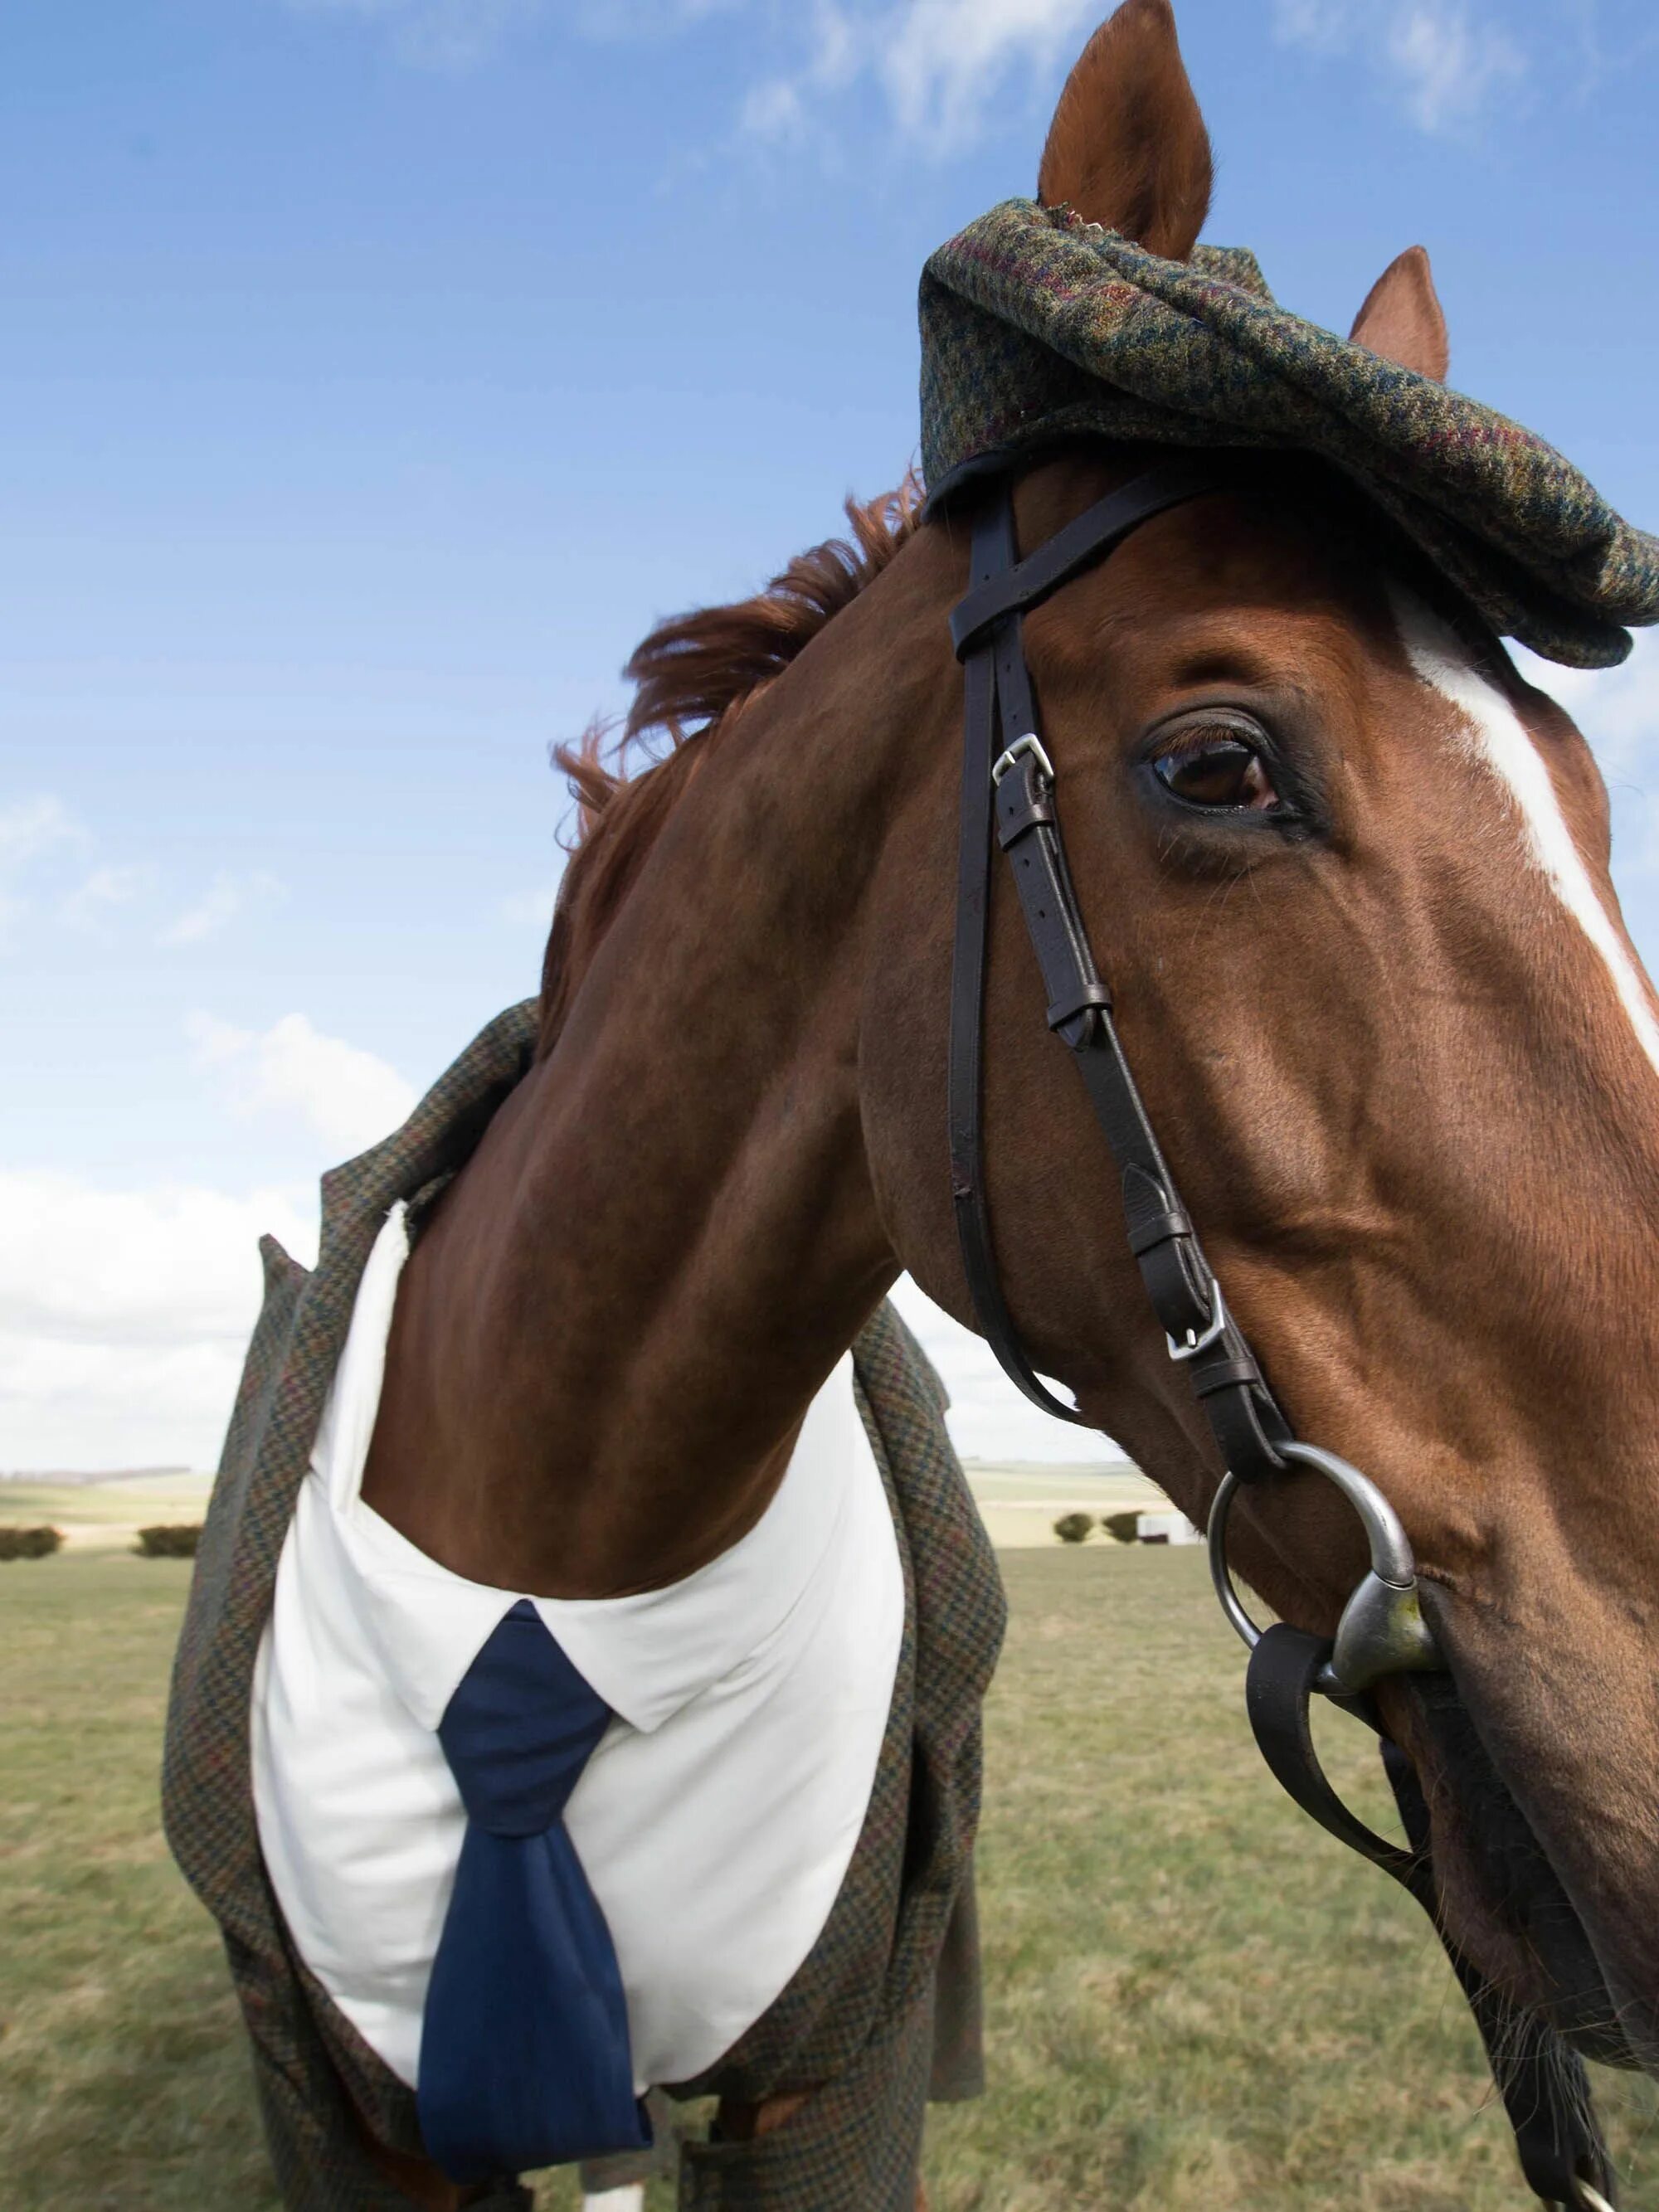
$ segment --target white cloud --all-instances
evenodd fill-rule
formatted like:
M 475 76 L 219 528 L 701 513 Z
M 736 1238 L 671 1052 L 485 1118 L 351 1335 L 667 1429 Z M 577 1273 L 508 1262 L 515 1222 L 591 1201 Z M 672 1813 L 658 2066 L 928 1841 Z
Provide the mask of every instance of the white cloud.
M 302 1262 L 315 1256 L 315 1208 L 303 1191 L 272 1189 L 240 1196 L 195 1187 L 107 1191 L 67 1174 L 0 1171 L 0 1215 L 9 1224 L 0 1250 L 0 1444 L 7 1468 L 92 1470 L 149 1464 L 213 1465 L 260 1295 L 257 1236 L 269 1230 Z
M 314 1255 L 315 1222 L 303 1191 L 270 1188 L 240 1199 L 200 1187 L 162 1185 L 140 1191 L 106 1191 L 64 1172 L 43 1170 L 0 1171 L 0 1211 L 9 1225 L 0 1246 L 0 1328 L 28 1329 L 57 1340 L 141 1348 L 187 1341 L 240 1339 L 250 1323 L 250 1279 L 258 1291 L 258 1264 L 251 1259 L 258 1234 L 268 1228 L 301 1256 Z
M 149 863 L 104 860 L 98 856 L 99 842 L 56 794 L 41 793 L 0 805 L 0 927 L 33 909 L 77 929 L 97 932 L 115 910 L 154 896 L 159 872 Z M 175 915 L 159 932 L 155 941 L 166 947 L 181 947 L 205 941 L 239 918 L 280 899 L 284 887 L 268 870 L 237 872 L 221 869 L 199 897 Z
M 175 948 L 197 944 L 214 936 L 246 912 L 270 904 L 283 896 L 283 887 L 277 878 L 264 870 L 240 873 L 222 870 L 216 872 L 201 898 L 180 913 L 160 932 L 157 941 L 163 947 Z
M 105 935 L 112 913 L 149 895 L 157 873 L 149 863 L 114 863 L 97 858 L 98 841 L 57 794 L 40 793 L 0 805 L 0 938 L 23 916 L 51 920 L 80 932 Z
M 1340 52 L 1366 20 L 1363 0 L 1274 0 L 1274 33 L 1283 43 L 1300 45 L 1319 52 Z
M 39 793 L 0 807 L 0 868 L 16 868 L 55 848 L 85 843 L 85 832 L 56 794 Z
M 779 143 L 793 136 L 802 125 L 805 114 L 803 82 L 783 78 L 767 80 L 749 88 L 739 109 L 739 125 L 745 133 L 769 143 Z
M 1012 68 L 1042 69 L 1066 58 L 1099 10 L 1097 0 L 912 0 L 897 12 L 884 8 L 875 20 L 883 26 L 878 67 L 896 118 L 905 131 L 927 142 L 948 145 L 970 136 Z
M 1526 58 L 1507 32 L 1473 0 L 1274 0 L 1274 31 L 1279 41 L 1328 55 L 1356 52 L 1389 83 L 1413 123 L 1430 135 L 1444 135 L 1470 125 L 1507 92 L 1515 90 L 1527 73 Z
M 1502 30 L 1492 25 L 1475 23 L 1464 8 L 1444 5 L 1444 0 L 1413 0 L 1413 4 L 1398 9 L 1388 32 L 1387 55 L 1400 77 L 1408 113 L 1424 131 L 1437 135 L 1477 114 L 1517 84 L 1526 71 L 1522 52 Z
M 294 12 L 349 16 L 386 26 L 398 58 L 418 67 L 442 72 L 467 70 L 493 58 L 514 30 L 543 12 L 543 0 L 286 0 Z
M 112 909 L 129 904 L 149 889 L 152 871 L 140 864 L 119 866 L 104 865 L 94 868 L 63 900 L 59 909 L 62 918 L 75 927 L 96 933 L 106 921 Z
M 770 140 L 788 137 L 799 128 L 811 105 L 866 81 L 884 94 L 890 118 L 902 135 L 928 153 L 952 152 L 974 137 L 993 102 L 1006 96 L 1011 76 L 1046 70 L 1068 57 L 1100 11 L 1098 0 L 902 0 L 851 4 L 851 0 L 820 0 L 809 18 L 805 55 L 797 66 L 750 88 L 742 106 L 741 120 L 750 133 Z
M 598 41 L 634 40 L 668 34 L 716 15 L 735 13 L 751 4 L 751 0 L 574 0 L 574 26 L 583 35 Z
M 40 1170 L 0 1173 L 0 1464 L 9 1468 L 94 1470 L 148 1464 L 214 1464 L 261 1294 L 257 1237 L 269 1231 L 303 1264 L 315 1257 L 317 1205 L 307 1185 L 276 1185 L 240 1194 L 186 1184 L 112 1190 L 73 1175 Z M 415 1103 L 412 1086 L 376 1055 L 321 1033 L 301 1015 L 290 1014 L 258 1033 L 201 1014 L 186 1023 L 198 1072 L 221 1088 L 234 1111 L 288 1116 L 337 1159 L 390 1133 Z
M 29 901 L 20 890 L 20 880 L 42 860 L 82 850 L 88 842 L 85 830 L 55 793 L 38 793 L 0 805 L 0 934 L 28 909 Z
M 236 1027 L 203 1012 L 185 1021 L 198 1068 L 221 1082 L 233 1109 L 244 1114 L 278 1113 L 296 1118 L 337 1156 L 354 1154 L 390 1133 L 405 1119 L 417 1099 L 413 1087 L 393 1068 L 372 1053 L 319 1032 L 302 1014 L 291 1013 L 259 1034 Z
M 1102 0 L 813 0 L 780 9 L 773 0 L 566 0 L 557 8 L 545 0 L 285 0 L 293 11 L 353 19 L 380 27 L 404 60 L 440 70 L 465 70 L 493 56 L 512 33 L 538 17 L 551 16 L 568 33 L 596 43 L 667 38 L 714 18 L 745 15 L 755 23 L 754 46 L 766 37 L 793 57 L 784 67 L 755 79 L 738 96 L 739 127 L 750 137 L 777 143 L 798 135 L 830 99 L 861 85 L 872 88 L 900 134 L 927 153 L 952 151 L 975 136 L 993 103 L 1007 96 L 1010 78 L 1066 60 L 1102 13 Z

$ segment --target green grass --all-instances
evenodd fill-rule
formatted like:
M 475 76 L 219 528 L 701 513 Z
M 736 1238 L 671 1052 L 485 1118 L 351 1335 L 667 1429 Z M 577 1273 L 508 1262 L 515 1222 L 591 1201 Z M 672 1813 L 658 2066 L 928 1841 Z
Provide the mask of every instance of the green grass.
M 927 2166 L 939 2212 L 1520 2212 L 1529 2204 L 1460 2000 L 1419 1911 L 1282 1802 L 1250 1747 L 1241 1711 L 1240 1655 L 1212 1615 L 1201 1554 L 1096 1547 L 1005 1554 L 1014 1625 L 988 1717 L 988 1805 L 981 1847 L 992 2094 L 932 2117 Z M 189 1570 L 184 1563 L 70 1555 L 0 1567 L 0 2206 L 9 2212 L 272 2212 L 238 2024 L 214 1933 L 172 1870 L 157 1832 L 155 1771 L 167 1666 Z M 1603 2075 L 1599 2082 L 1633 2212 L 1659 2203 L 1659 2157 L 1650 2088 Z M 1363 1731 L 1331 1716 L 1330 1762 L 1374 1819 L 1384 1811 Z M 543 2212 L 568 2212 L 577 2198 L 566 2176 L 543 2185 Z
M 188 1563 L 64 1555 L 0 1569 L 0 1677 L 6 1687 L 0 1752 L 0 2172 L 8 2212 L 137 2212 L 275 2204 L 256 2141 L 246 2068 L 235 2045 L 240 2027 L 211 1929 L 172 1869 L 157 1828 L 156 1772 L 167 1669 L 189 1575 Z

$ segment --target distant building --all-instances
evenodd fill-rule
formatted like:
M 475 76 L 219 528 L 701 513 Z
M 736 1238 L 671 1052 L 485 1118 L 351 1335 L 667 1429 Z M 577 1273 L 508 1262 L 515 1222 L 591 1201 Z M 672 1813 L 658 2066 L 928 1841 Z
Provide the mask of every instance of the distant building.
M 1181 1511 L 1172 1509 L 1140 1511 L 1138 1516 L 1137 1538 L 1143 1544 L 1189 1545 L 1203 1542 L 1203 1534 Z

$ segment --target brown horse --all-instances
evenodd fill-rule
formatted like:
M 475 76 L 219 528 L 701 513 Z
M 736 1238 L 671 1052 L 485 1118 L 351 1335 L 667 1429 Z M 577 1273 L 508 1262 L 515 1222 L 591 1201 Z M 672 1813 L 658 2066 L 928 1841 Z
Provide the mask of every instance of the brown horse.
M 1658 1521 L 1649 1508 L 1659 1390 L 1635 1354 L 1659 1291 L 1659 1020 L 1609 885 L 1606 794 L 1583 738 L 1465 609 L 1391 573 L 1364 513 L 1316 471 L 1285 466 L 1273 489 L 1217 493 L 1161 516 L 1030 617 L 1025 634 L 1048 743 L 1068 794 L 1071 864 L 1132 1064 L 1229 1299 L 1304 1432 L 1364 1464 L 1405 1522 L 1462 1702 L 1443 1711 L 1397 1681 L 1382 1702 L 1428 1798 L 1444 1921 L 1488 1975 L 1598 2054 L 1650 2067 L 1659 2059 Z M 777 1484 L 804 1408 L 901 1269 L 966 1321 L 944 1132 L 961 686 L 946 622 L 967 581 L 967 532 L 902 495 L 852 513 L 856 544 L 805 556 L 756 600 L 666 624 L 640 648 L 631 734 L 667 732 L 670 756 L 626 784 L 578 763 L 585 820 L 548 947 L 539 1055 L 437 1209 L 402 1279 L 365 1495 L 412 1542 L 467 1577 L 553 1596 L 610 1595 L 662 1585 L 713 1559 L 756 1522 Z M 1123 1248 L 1103 1140 L 1044 1024 L 1042 991 L 1012 900 L 994 908 L 986 1015 L 989 1190 L 1008 1302 L 1032 1356 L 1200 1522 L 1221 1470 Z M 1072 74 L 1042 163 L 1040 193 L 1178 259 L 1191 252 L 1208 204 L 1210 153 L 1164 0 L 1127 0 Z M 1237 1556 L 1249 1581 L 1289 1620 L 1328 1632 L 1364 1559 L 1340 1503 L 1304 1476 L 1241 1512 Z M 1447 340 L 1424 257 L 1391 267 L 1361 310 L 1356 337 L 1427 375 L 1444 375 Z M 1036 547 L 1146 459 L 1095 445 L 1030 466 L 1016 494 L 1020 544 Z M 415 2202 L 464 2202 L 434 2172 L 402 2167 Z M 788 2124 L 787 2107 L 730 2118 L 732 2124 Z

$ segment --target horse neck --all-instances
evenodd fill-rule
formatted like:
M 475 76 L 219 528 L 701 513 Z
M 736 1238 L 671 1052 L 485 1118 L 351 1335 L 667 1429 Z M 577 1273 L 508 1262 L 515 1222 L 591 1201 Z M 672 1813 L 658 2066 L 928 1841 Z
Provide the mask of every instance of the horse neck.
M 781 1479 L 801 1414 L 896 1272 L 865 1158 L 859 1085 L 860 1042 L 875 883 L 924 721 L 948 719 L 949 647 L 928 581 L 902 559 L 710 744 L 575 992 L 558 1041 L 503 1108 L 412 1254 L 401 1287 L 364 1497 L 422 1549 L 471 1578 L 548 1595 L 608 1594 L 675 1579 L 718 1554 L 757 1520 Z

